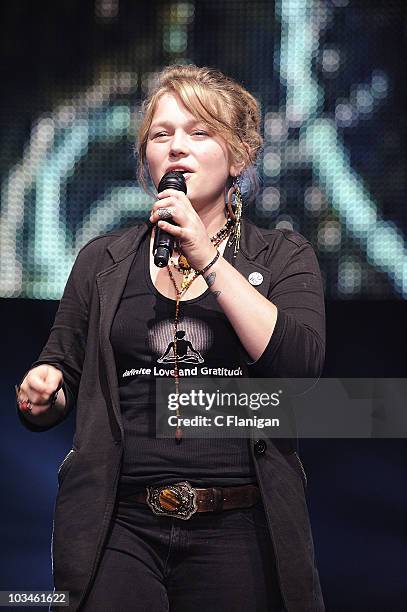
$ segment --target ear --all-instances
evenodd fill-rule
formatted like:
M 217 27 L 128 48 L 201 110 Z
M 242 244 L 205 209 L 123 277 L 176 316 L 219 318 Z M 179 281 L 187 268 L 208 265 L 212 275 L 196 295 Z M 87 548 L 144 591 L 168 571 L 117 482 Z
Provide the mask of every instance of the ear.
M 243 171 L 245 168 L 247 164 L 245 161 L 237 162 L 232 160 L 229 170 L 229 172 L 230 176 L 235 177 L 239 176 Z M 242 143 L 247 152 L 247 156 L 250 160 L 250 148 L 248 144 L 246 143 Z
M 245 163 L 243 162 L 239 163 L 235 163 L 231 164 L 229 171 L 230 176 L 235 177 L 239 176 L 241 174 L 245 167 Z

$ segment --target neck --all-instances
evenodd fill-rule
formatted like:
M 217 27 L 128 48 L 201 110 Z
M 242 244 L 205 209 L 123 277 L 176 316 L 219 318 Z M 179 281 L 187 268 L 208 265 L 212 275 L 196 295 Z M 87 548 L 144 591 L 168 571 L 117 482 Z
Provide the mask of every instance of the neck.
M 223 227 L 226 221 L 224 202 L 222 201 L 217 204 L 213 204 L 206 206 L 199 210 L 197 212 L 200 218 L 206 229 L 209 236 L 213 235 Z

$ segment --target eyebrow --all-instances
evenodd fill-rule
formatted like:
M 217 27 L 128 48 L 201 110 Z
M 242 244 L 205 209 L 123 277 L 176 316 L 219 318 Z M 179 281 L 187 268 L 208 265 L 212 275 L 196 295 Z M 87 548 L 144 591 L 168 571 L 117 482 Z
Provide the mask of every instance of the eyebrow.
M 158 127 L 162 127 L 167 128 L 173 127 L 173 123 L 171 121 L 165 120 L 161 120 L 163 121 L 156 121 L 151 123 L 149 132 L 154 129 Z M 206 124 L 203 120 L 194 118 L 189 120 L 188 120 L 185 125 L 187 127 L 191 127 L 198 124 L 206 125 Z

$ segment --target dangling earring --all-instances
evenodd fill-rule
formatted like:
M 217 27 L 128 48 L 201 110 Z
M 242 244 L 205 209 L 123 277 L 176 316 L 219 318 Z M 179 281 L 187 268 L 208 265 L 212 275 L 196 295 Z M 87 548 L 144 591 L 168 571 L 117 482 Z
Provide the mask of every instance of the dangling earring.
M 228 244 L 234 244 L 234 256 L 235 258 L 240 246 L 241 224 L 242 207 L 243 205 L 242 195 L 240 185 L 239 177 L 235 177 L 232 185 L 228 192 L 227 206 L 229 217 L 234 221 L 234 227 L 231 234 L 231 238 Z

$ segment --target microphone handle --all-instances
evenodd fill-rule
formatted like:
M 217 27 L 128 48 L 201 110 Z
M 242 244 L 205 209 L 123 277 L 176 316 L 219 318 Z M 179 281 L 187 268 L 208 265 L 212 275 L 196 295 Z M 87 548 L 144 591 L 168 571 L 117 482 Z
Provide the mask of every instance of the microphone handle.
M 153 250 L 154 258 L 154 262 L 156 266 L 162 268 L 167 266 L 170 257 L 173 251 L 175 242 L 175 238 L 170 234 L 159 227 L 156 227 L 154 241 Z
M 170 257 L 174 248 L 175 239 L 172 235 L 158 227 L 156 227 L 153 248 L 154 262 L 156 266 L 161 268 L 167 266 Z M 157 189 L 159 193 L 170 188 L 187 193 L 187 189 L 185 179 L 182 172 L 178 171 L 170 171 L 163 176 L 159 184 Z

